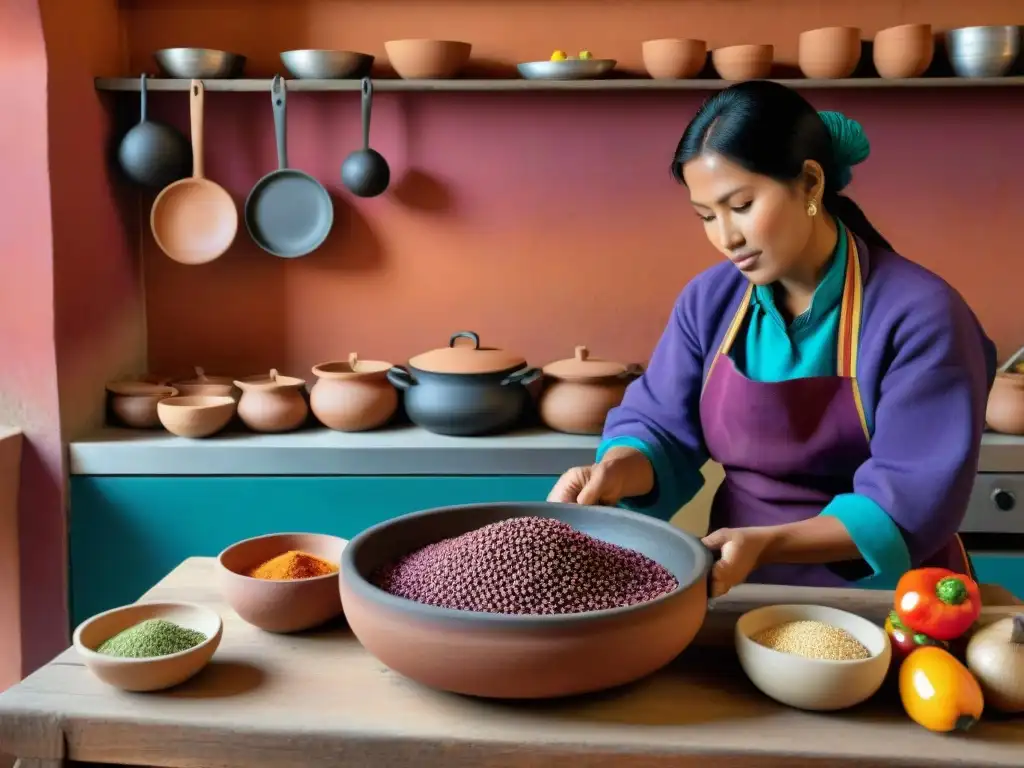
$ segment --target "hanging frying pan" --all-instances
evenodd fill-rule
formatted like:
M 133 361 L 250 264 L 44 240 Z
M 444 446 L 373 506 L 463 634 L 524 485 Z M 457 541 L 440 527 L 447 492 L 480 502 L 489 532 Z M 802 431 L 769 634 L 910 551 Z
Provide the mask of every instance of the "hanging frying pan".
M 222 187 L 203 176 L 203 124 L 204 90 L 202 80 L 192 80 L 190 91 L 190 110 L 193 159 L 193 176 L 175 182 L 163 189 L 154 201 L 151 211 L 151 229 L 157 244 L 169 258 L 182 264 L 195 265 L 207 263 L 221 256 L 233 244 L 238 228 L 238 211 L 229 193 Z
M 162 189 L 168 185 L 187 176 L 190 150 L 189 142 L 173 127 L 147 119 L 147 76 L 144 72 L 141 76 L 140 92 L 141 114 L 140 121 L 125 134 L 118 149 L 118 160 L 125 174 L 137 184 Z
M 245 206 L 245 223 L 252 238 L 262 249 L 275 256 L 286 258 L 294 258 L 306 255 L 318 248 L 325 240 L 333 225 L 333 203 L 326 189 L 309 174 L 288 167 L 286 126 L 287 120 L 286 89 L 285 80 L 278 74 L 273 80 L 271 90 L 278 160 L 278 168 L 260 179 L 249 194 Z

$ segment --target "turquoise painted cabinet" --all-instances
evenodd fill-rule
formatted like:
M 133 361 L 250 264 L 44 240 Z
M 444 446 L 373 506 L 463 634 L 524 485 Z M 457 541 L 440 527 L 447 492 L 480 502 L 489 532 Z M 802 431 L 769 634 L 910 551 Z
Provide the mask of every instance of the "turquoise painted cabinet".
M 544 476 L 316 477 L 107 477 L 73 476 L 71 482 L 70 537 L 71 613 L 75 624 L 96 613 L 137 599 L 183 560 L 191 556 L 214 556 L 236 540 L 272 532 L 307 531 L 328 533 L 350 538 L 371 525 L 414 511 L 453 504 L 496 501 L 543 500 L 557 478 Z

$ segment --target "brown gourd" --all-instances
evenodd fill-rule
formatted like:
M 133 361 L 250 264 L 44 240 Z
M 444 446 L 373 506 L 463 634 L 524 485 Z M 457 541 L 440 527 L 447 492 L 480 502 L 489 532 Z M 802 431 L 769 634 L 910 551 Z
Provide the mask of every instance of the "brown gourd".
M 968 668 L 982 687 L 986 703 L 995 709 L 1011 714 L 1024 713 L 1024 613 L 1001 619 L 980 629 L 971 637 L 966 650 L 966 659 Z

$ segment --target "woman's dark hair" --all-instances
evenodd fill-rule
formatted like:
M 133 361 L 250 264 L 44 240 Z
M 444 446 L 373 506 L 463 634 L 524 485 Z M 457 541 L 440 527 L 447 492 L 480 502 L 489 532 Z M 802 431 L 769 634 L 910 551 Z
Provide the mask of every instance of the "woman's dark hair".
M 844 177 L 850 171 L 837 163 L 831 133 L 817 111 L 796 91 L 773 81 L 747 81 L 730 87 L 710 97 L 701 107 L 686 129 L 678 145 L 670 170 L 676 180 L 684 185 L 683 165 L 707 151 L 715 152 L 750 171 L 783 182 L 794 182 L 802 175 L 805 160 L 813 160 L 822 166 L 825 176 L 824 207 L 870 246 L 893 250 L 886 238 L 879 233 L 856 203 L 838 192 Z

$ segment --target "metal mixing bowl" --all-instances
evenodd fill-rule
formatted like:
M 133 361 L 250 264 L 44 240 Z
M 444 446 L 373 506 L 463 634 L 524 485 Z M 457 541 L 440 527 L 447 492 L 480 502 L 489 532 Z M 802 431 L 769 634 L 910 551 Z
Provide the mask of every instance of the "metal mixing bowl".
M 1007 25 L 1005 26 L 976 26 L 954 29 L 946 32 L 946 49 L 951 64 L 957 76 L 974 78 L 1003 76 L 1010 70 L 1019 55 L 1021 34 L 1018 26 Z
M 669 663 L 690 644 L 705 619 L 711 554 L 697 538 L 652 517 L 616 508 L 537 502 L 475 504 L 427 510 L 396 518 L 367 529 L 350 541 L 342 554 L 340 582 L 342 601 L 349 626 L 362 645 L 386 666 L 422 684 L 460 694 L 499 699 L 544 699 L 602 690 L 638 680 Z M 668 569 L 678 581 L 677 589 L 647 602 L 612 609 L 556 615 L 512 615 L 441 608 L 395 596 L 375 586 L 371 580 L 376 570 L 423 546 L 504 520 L 527 515 L 557 519 L 592 537 L 640 552 Z
M 199 48 L 170 48 L 156 51 L 153 56 L 166 75 L 173 78 L 188 79 L 221 79 L 238 78 L 243 74 L 246 61 L 245 56 L 225 51 Z
M 373 55 L 358 52 L 339 50 L 311 49 L 284 51 L 279 55 L 285 67 L 293 77 L 301 79 L 331 79 L 360 78 L 368 75 L 375 59 Z
M 549 80 L 574 80 L 600 78 L 610 72 L 617 64 L 616 60 L 604 59 L 568 59 L 559 61 L 540 61 L 520 63 L 517 68 L 521 76 L 526 79 Z

